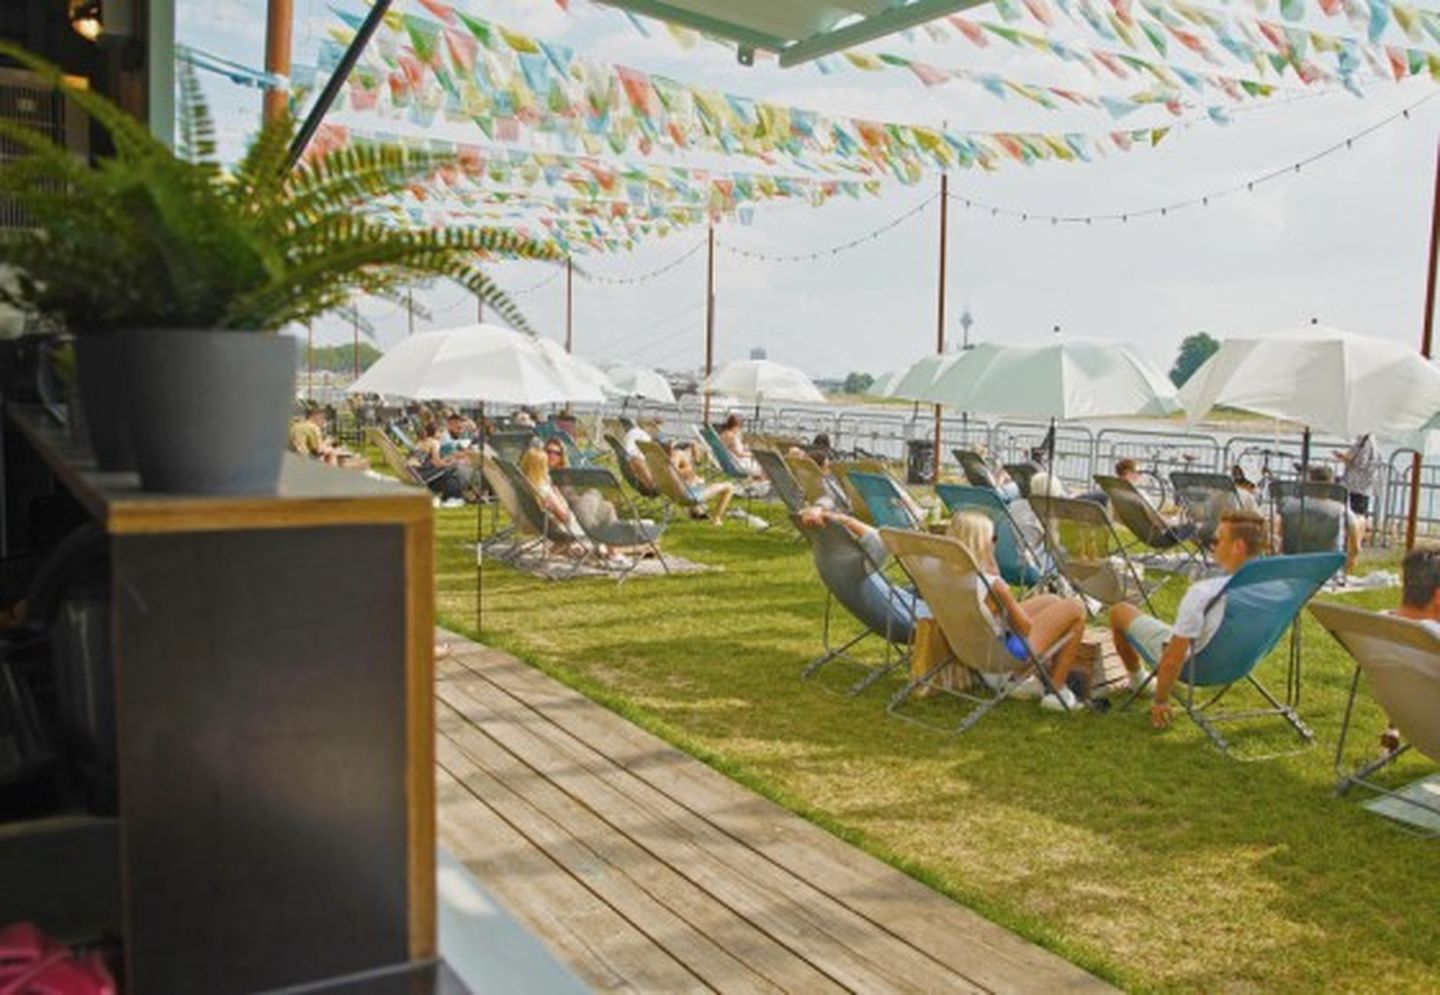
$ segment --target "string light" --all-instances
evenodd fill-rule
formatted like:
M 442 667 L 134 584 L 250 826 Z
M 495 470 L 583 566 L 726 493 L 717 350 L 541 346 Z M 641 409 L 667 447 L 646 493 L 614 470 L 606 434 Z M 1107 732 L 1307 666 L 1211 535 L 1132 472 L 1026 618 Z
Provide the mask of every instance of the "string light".
M 705 240 L 700 240 L 680 256 L 668 263 L 652 271 L 629 277 L 614 277 L 587 272 L 577 271 L 583 278 L 592 282 L 613 286 L 640 284 L 657 278 L 673 270 L 698 252 L 706 244 Z
M 876 228 L 847 241 L 824 249 L 795 253 L 770 253 L 717 242 L 718 247 L 729 253 L 749 260 L 765 262 L 805 262 L 838 255 L 874 240 L 921 213 L 932 203 L 938 200 L 939 193 L 931 195 L 911 209 Z
M 1439 95 L 1440 91 L 1435 91 L 1358 132 L 1297 161 L 1235 185 L 1176 202 L 1118 213 L 1101 213 L 1085 215 L 1039 214 L 1034 216 L 1047 219 L 1054 225 L 1117 221 L 1125 224 L 1131 219 L 1151 216 L 1168 217 L 1171 213 L 1194 207 L 1209 206 L 1213 200 L 1230 197 L 1243 192 L 1253 192 L 1257 187 L 1292 174 L 1300 174 L 1305 167 L 1341 151 L 1353 149 L 1354 143 L 1368 137 L 1395 121 L 1410 118 L 1411 113 Z M 957 194 L 949 194 L 950 198 L 968 208 L 977 207 L 988 210 L 992 217 L 1010 217 L 1023 223 L 1031 219 L 1032 213 L 990 204 Z

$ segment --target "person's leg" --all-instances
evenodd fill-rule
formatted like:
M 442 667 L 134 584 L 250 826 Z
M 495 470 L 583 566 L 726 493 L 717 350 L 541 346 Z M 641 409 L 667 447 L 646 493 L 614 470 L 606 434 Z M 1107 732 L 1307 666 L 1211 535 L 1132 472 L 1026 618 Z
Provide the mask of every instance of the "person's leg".
M 712 513 L 712 519 L 717 526 L 722 523 L 734 494 L 734 486 L 728 483 L 715 484 L 713 490 L 718 497 L 718 501 Z
M 1130 624 L 1142 613 L 1134 604 L 1120 603 L 1110 607 L 1109 622 L 1113 645 L 1130 675 L 1137 673 L 1142 664 L 1138 653 L 1126 637 L 1126 631 Z
M 1032 626 L 1028 641 L 1037 655 L 1042 655 L 1062 639 L 1069 637 L 1053 659 L 1050 674 L 1053 685 L 1058 689 L 1064 686 L 1067 677 L 1077 659 L 1084 630 L 1085 610 L 1077 599 L 1057 599 L 1041 609 L 1032 610 L 1027 603 L 1026 612 L 1031 618 Z

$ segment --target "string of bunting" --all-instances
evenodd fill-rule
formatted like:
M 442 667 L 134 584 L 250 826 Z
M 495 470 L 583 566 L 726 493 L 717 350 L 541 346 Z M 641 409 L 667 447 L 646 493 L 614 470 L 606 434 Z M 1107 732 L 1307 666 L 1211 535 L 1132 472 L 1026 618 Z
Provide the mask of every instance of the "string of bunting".
M 928 197 L 912 208 L 876 228 L 849 240 L 827 248 L 808 252 L 788 253 L 772 253 L 731 245 L 717 240 L 718 247 L 731 254 L 750 260 L 768 262 L 805 262 L 838 255 L 875 240 L 925 211 L 927 207 L 938 200 L 940 195 L 936 193 Z
M 648 156 L 657 151 L 749 156 L 771 163 L 782 154 L 807 168 L 850 172 L 863 176 L 889 175 L 907 183 L 917 183 L 927 168 L 996 168 L 1004 162 L 1081 161 L 1161 141 L 1170 129 L 1157 127 L 1098 132 L 966 132 L 911 124 L 840 117 L 692 86 L 661 76 L 581 58 L 568 47 L 544 42 L 471 15 L 450 10 L 450 23 L 404 14 L 385 20 L 389 32 L 350 77 L 348 98 L 353 111 L 378 111 L 382 104 L 424 126 L 441 117 L 472 121 L 489 137 L 513 142 L 523 131 L 551 137 L 567 149 Z M 359 17 L 338 12 L 348 26 L 337 31 L 336 42 L 347 40 Z M 425 6 L 433 12 L 447 7 L 431 0 Z
M 1035 221 L 1058 225 L 1091 224 L 1097 222 L 1124 222 L 1150 217 L 1165 217 L 1185 209 L 1208 206 L 1215 201 L 1253 191 L 1258 187 L 1301 172 L 1304 167 L 1351 148 L 1355 144 L 1398 120 L 1407 119 L 1418 109 L 1440 95 L 1437 90 L 1349 136 L 1286 166 L 1273 169 L 1240 183 L 1174 202 L 1121 212 L 1070 215 L 1020 210 L 996 205 L 962 194 L 949 193 L 950 199 L 969 209 L 988 211 L 992 216 L 1016 219 L 1022 222 Z

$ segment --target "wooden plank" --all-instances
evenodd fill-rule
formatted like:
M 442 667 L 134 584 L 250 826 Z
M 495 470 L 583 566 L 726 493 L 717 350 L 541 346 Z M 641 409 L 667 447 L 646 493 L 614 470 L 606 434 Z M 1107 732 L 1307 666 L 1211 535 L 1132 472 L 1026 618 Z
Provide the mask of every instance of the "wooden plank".
M 406 801 L 408 813 L 408 842 L 407 853 L 410 955 L 414 960 L 435 957 L 437 949 L 435 750 L 434 643 L 434 540 L 433 517 L 428 508 L 426 516 L 405 528 L 405 587 Z
M 1071 991 L 1110 991 L 1109 986 L 1088 973 L 940 895 L 915 880 L 840 841 L 823 830 L 747 790 L 575 692 L 508 656 L 447 635 L 453 642 L 449 670 L 461 665 L 471 668 L 552 719 L 570 735 L 762 855 L 806 881 L 823 882 L 828 894 L 881 928 L 902 937 L 981 986 L 994 991 L 1060 990 Z
M 823 889 L 762 858 L 704 820 L 589 750 L 559 750 L 551 740 L 558 736 L 573 747 L 574 738 L 479 675 L 452 679 L 440 685 L 441 698 L 477 722 L 484 722 L 486 731 L 544 776 L 606 819 L 614 831 L 628 834 L 653 855 L 693 881 L 737 915 L 747 919 L 842 986 L 855 990 L 877 990 L 899 985 L 919 989 L 975 990 L 965 978 L 830 899 Z M 615 782 L 629 782 L 630 792 L 618 789 Z
M 569 866 L 580 860 L 586 884 L 601 898 L 641 926 L 669 952 L 710 985 L 720 991 L 839 990 L 826 977 L 714 899 L 541 776 L 487 734 L 448 706 L 441 730 L 472 767 L 446 766 L 450 773 L 461 778 L 508 818 L 511 802 L 501 785 L 543 816 L 551 825 L 519 826 L 528 814 L 522 811 L 514 822 L 553 859 Z M 476 768 L 496 783 L 480 786 L 470 780 Z
M 597 897 L 484 803 L 442 765 L 438 775 L 440 834 L 445 846 L 476 875 L 512 915 L 533 931 L 593 989 L 607 991 L 681 991 L 704 990 L 693 975 Z

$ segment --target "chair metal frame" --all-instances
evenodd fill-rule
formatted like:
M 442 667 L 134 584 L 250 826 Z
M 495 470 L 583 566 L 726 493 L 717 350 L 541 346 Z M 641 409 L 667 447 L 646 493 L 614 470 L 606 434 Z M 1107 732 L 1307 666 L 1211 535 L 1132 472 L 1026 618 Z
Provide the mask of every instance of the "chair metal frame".
M 1134 555 L 1142 547 L 1157 553 L 1176 550 L 1185 555 L 1186 565 L 1197 570 L 1205 568 L 1206 559 L 1203 547 L 1165 519 L 1138 488 L 1122 477 L 1095 473 L 1093 479 L 1107 497 L 1112 512 L 1135 538 L 1139 545 L 1125 547 L 1126 556 Z M 1160 565 L 1152 558 L 1137 554 L 1135 558 L 1161 569 Z
M 830 663 L 841 661 L 861 669 L 861 677 L 845 691 L 850 697 L 862 693 L 882 678 L 908 662 L 910 655 L 909 649 L 918 617 L 913 603 L 920 600 L 916 594 L 910 603 L 900 596 L 903 592 L 885 573 L 883 563 L 877 563 L 865 546 L 842 524 L 830 521 L 818 526 L 806 526 L 797 513 L 792 513 L 789 518 L 802 537 L 810 546 L 818 574 L 826 590 L 825 612 L 822 631 L 822 654 L 803 667 L 801 679 L 813 679 Z M 893 614 L 887 610 L 885 629 L 881 631 L 862 618 L 856 608 L 847 603 L 849 594 L 842 598 L 822 562 L 822 536 L 853 553 L 863 565 L 862 583 L 872 574 L 881 576 L 887 585 L 887 604 L 908 618 L 908 632 L 895 632 Z M 837 646 L 832 643 L 831 632 L 837 602 L 864 627 L 864 631 Z M 868 664 L 852 657 L 849 651 L 871 636 L 882 637 L 886 645 L 884 661 L 879 664 Z M 906 648 L 892 656 L 902 645 Z
M 1406 739 L 1396 749 L 1356 766 L 1347 765 L 1345 751 L 1362 674 L 1375 664 L 1348 637 L 1368 638 L 1419 652 L 1428 652 L 1433 659 L 1440 660 L 1440 635 L 1416 621 L 1331 602 L 1314 602 L 1307 606 L 1313 617 L 1345 648 L 1356 664 L 1352 678 L 1334 763 L 1337 776 L 1335 795 L 1343 796 L 1357 785 L 1377 795 L 1397 799 L 1440 817 L 1440 806 L 1426 805 L 1370 778 L 1414 748 L 1414 735 L 1408 720 L 1410 708 L 1388 707 L 1383 699 L 1392 697 L 1388 691 L 1374 695 L 1388 716 L 1400 715 L 1404 728 L 1396 726 Z M 1416 750 L 1440 764 L 1440 735 L 1427 733 L 1425 744 Z M 1440 670 L 1434 675 L 1423 675 L 1436 687 L 1434 698 L 1440 701 Z M 1440 837 L 1440 832 L 1410 829 L 1406 831 L 1431 838 Z M 1436 725 L 1440 725 L 1440 709 L 1434 713 Z M 1405 705 L 1413 706 L 1413 699 Z
M 1159 584 L 1146 585 L 1142 571 L 1128 553 L 1113 520 L 1104 506 L 1089 500 L 1052 496 L 1043 496 L 1030 501 L 1030 505 L 1042 522 L 1045 545 L 1056 571 L 1076 590 L 1106 605 L 1129 600 L 1125 576 L 1117 574 L 1115 578 L 1121 589 L 1121 597 L 1108 600 L 1096 593 L 1094 588 L 1087 589 L 1088 578 L 1082 577 L 1074 570 L 1071 555 L 1059 538 L 1059 522 L 1068 522 L 1076 526 L 1095 530 L 1108 537 L 1108 549 L 1099 553 L 1098 560 L 1108 562 L 1111 556 L 1118 555 L 1124 562 L 1126 572 L 1135 586 L 1135 593 L 1153 615 L 1155 610 L 1150 598 L 1151 593 Z
M 646 546 L 658 560 L 667 575 L 672 572 L 658 543 L 669 524 L 669 516 L 658 522 L 643 517 L 613 474 L 606 468 L 589 466 L 560 468 L 550 471 L 552 481 L 560 490 L 582 530 L 596 547 L 624 545 L 630 548 Z M 577 509 L 584 488 L 594 489 L 617 510 L 617 519 L 637 531 L 638 542 L 620 543 L 592 528 Z M 639 565 L 639 559 L 633 560 L 627 567 L 617 567 L 613 561 L 599 556 L 598 562 L 605 566 L 607 572 L 616 575 L 617 583 L 623 583 Z M 655 535 L 648 534 L 647 525 L 655 528 Z
M 1022 661 L 1011 656 L 1004 642 L 981 613 L 981 595 L 1001 606 L 1000 621 L 1013 631 L 1003 613 L 1003 605 L 971 552 L 958 540 L 948 536 L 887 528 L 879 530 L 886 545 L 922 596 L 946 641 L 949 654 L 923 674 L 914 676 L 887 702 L 887 714 L 930 728 L 947 728 L 954 734 L 964 733 L 1009 696 L 1032 674 L 1038 678 L 1047 693 L 1056 693 L 1048 670 L 1054 657 L 1072 638 L 1064 636 L 1042 654 L 1035 651 L 1026 638 L 1022 640 L 1026 656 Z M 901 708 L 921 687 L 970 703 L 971 707 L 953 728 L 902 713 Z M 917 569 L 914 560 L 923 557 L 934 559 L 954 573 L 946 579 L 958 582 L 971 575 L 981 582 L 983 595 L 972 587 L 959 591 L 932 589 L 933 577 Z M 947 667 L 959 665 L 989 694 L 949 688 L 937 682 Z M 983 674 L 1005 674 L 998 688 L 989 686 Z M 990 665 L 998 660 L 1005 668 Z
M 1254 673 L 1260 662 L 1278 645 L 1286 630 L 1296 626 L 1302 610 L 1345 560 L 1342 553 L 1314 553 L 1252 558 L 1239 568 L 1204 608 L 1207 614 L 1220 599 L 1225 599 L 1224 613 L 1214 637 L 1196 653 L 1193 644 L 1176 682 L 1186 687 L 1180 701 L 1186 713 L 1225 756 L 1240 761 L 1256 761 L 1297 754 L 1314 745 L 1314 734 L 1298 715 L 1298 694 L 1282 701 L 1260 682 Z M 1244 756 L 1235 753 L 1218 728 L 1220 723 L 1252 720 L 1279 716 L 1301 740 L 1299 749 Z M 1242 681 L 1255 689 L 1270 707 L 1222 712 L 1210 710 Z M 1304 596 L 1293 600 L 1282 615 L 1277 610 L 1279 606 L 1247 591 L 1277 584 L 1300 585 Z M 1121 708 L 1129 708 L 1155 679 L 1159 660 L 1148 660 L 1147 654 L 1132 642 L 1136 650 L 1153 668 L 1125 700 Z M 1286 683 L 1298 686 L 1299 659 L 1291 652 Z M 1219 688 L 1205 700 L 1197 702 L 1197 688 Z M 1248 638 L 1249 645 L 1235 646 Z

